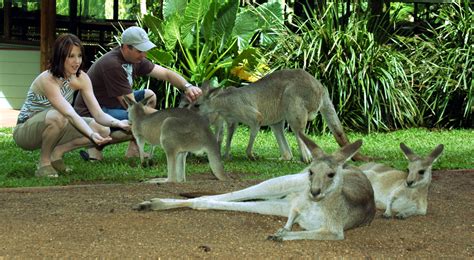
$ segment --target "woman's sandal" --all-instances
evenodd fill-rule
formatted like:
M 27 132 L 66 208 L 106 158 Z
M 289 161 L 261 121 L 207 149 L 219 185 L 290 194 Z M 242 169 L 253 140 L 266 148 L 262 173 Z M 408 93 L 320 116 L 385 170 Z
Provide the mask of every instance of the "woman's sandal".
M 46 165 L 46 166 L 39 167 L 35 172 L 35 176 L 38 177 L 42 177 L 55 178 L 59 177 L 57 172 L 55 168 L 54 167 L 50 165 Z
M 83 150 L 79 151 L 79 153 L 81 157 L 84 161 L 101 161 L 95 158 L 91 157 L 90 157 L 89 153 L 86 151 Z
M 51 162 L 51 166 L 56 170 L 62 173 L 68 173 L 72 172 L 72 168 L 68 166 L 67 167 L 62 159 L 58 159 L 60 160 L 53 161 Z

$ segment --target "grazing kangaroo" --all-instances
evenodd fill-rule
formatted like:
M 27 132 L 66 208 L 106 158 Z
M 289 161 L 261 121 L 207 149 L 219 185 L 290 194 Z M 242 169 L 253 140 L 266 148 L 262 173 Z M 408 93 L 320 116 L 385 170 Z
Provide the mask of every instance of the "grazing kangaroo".
M 160 178 L 153 179 L 149 181 L 154 183 L 165 182 L 185 182 L 185 167 L 187 152 L 206 152 L 212 172 L 220 180 L 228 180 L 223 167 L 219 150 L 216 140 L 209 127 L 207 120 L 203 118 L 196 112 L 182 108 L 176 108 L 160 110 L 150 114 L 146 114 L 144 110 L 144 105 L 148 101 L 148 97 L 138 103 L 125 96 L 123 96 L 128 106 L 129 120 L 132 125 L 132 133 L 138 144 L 141 163 L 144 164 L 144 146 L 147 141 L 152 147 L 150 158 L 153 152 L 154 146 L 159 145 L 163 148 L 166 154 L 167 162 L 168 176 L 166 179 Z
M 392 218 L 392 212 L 396 212 L 396 218 L 403 219 L 415 215 L 426 215 L 428 203 L 427 201 L 428 191 L 432 177 L 432 164 L 438 159 L 442 152 L 444 147 L 441 143 L 425 158 L 417 155 L 408 147 L 404 143 L 400 143 L 400 147 L 406 157 L 409 161 L 408 168 L 408 172 L 397 170 L 379 163 L 367 163 L 358 167 L 366 174 L 370 181 L 374 190 L 374 194 L 377 208 L 385 210 L 383 217 L 388 218 Z
M 296 137 L 301 154 L 301 159 L 308 164 L 311 160 L 310 151 L 296 133 L 304 130 L 308 121 L 313 120 L 319 111 L 321 113 L 339 145 L 342 146 L 350 143 L 339 120 L 327 90 L 318 80 L 304 70 L 297 69 L 295 70 L 282 70 L 274 72 L 245 87 L 221 89 L 217 88 L 210 89 L 209 84 L 202 84 L 203 95 L 196 102 L 202 115 L 207 114 L 217 113 L 228 123 L 228 132 L 224 157 L 229 157 L 231 142 L 237 123 L 242 123 L 250 126 L 250 139 L 245 153 L 251 159 L 255 159 L 252 150 L 255 138 L 261 126 L 270 126 L 275 136 L 280 149 L 282 160 L 291 160 L 293 156 L 284 134 L 284 126 L 285 120 L 289 124 Z M 353 159 L 367 159 L 357 154 Z
M 344 231 L 353 228 L 370 224 L 375 214 L 375 205 L 372 187 L 366 176 L 359 169 L 344 169 L 342 165 L 355 154 L 362 144 L 361 140 L 343 147 L 331 155 L 325 154 L 320 148 L 300 131 L 299 136 L 312 151 L 313 162 L 299 174 L 289 175 L 270 179 L 254 186 L 241 190 L 224 194 L 187 199 L 154 199 L 140 203 L 136 209 L 143 210 L 162 210 L 183 207 L 202 210 L 207 209 L 238 211 L 289 217 L 284 227 L 267 238 L 276 241 L 305 239 L 324 240 L 344 240 Z M 290 231 L 294 223 L 298 223 L 306 231 Z

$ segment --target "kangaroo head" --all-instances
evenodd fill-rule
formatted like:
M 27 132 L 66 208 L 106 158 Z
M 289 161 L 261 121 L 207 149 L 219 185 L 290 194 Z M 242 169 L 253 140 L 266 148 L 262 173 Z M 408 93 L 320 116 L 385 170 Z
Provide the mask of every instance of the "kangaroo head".
M 123 98 L 128 107 L 127 110 L 129 113 L 129 122 L 132 123 L 134 121 L 138 114 L 143 113 L 144 113 L 145 110 L 144 107 L 152 96 L 147 97 L 142 100 L 139 102 L 137 102 L 131 99 L 124 95 Z
M 342 190 L 342 185 L 343 179 L 342 172 L 344 163 L 349 160 L 356 154 L 362 145 L 362 140 L 359 140 L 351 144 L 346 145 L 330 155 L 327 154 L 304 134 L 300 132 L 299 136 L 311 151 L 314 160 L 308 168 L 310 181 L 309 194 L 310 198 L 315 201 L 319 201 L 325 198 L 329 194 L 335 191 Z
M 199 110 L 202 115 L 206 115 L 212 113 L 217 112 L 216 109 L 212 104 L 212 103 L 215 98 L 215 97 L 224 92 L 230 88 L 226 88 L 226 89 L 215 86 L 213 83 L 211 87 L 211 81 L 206 81 L 201 85 L 202 95 L 194 102 L 193 106 Z
M 431 182 L 432 170 L 432 166 L 434 162 L 438 159 L 442 152 L 444 147 L 441 143 L 425 158 L 415 154 L 410 148 L 403 143 L 400 143 L 400 147 L 408 161 L 408 175 L 406 181 L 407 187 L 415 187 L 424 184 L 428 184 Z

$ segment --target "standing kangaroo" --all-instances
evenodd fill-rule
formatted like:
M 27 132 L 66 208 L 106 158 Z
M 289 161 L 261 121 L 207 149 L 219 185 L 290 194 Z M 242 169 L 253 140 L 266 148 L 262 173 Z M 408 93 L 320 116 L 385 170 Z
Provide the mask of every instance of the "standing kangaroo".
M 359 167 L 367 176 L 372 184 L 377 208 L 385 210 L 383 217 L 388 218 L 392 217 L 393 211 L 396 212 L 396 217 L 402 219 L 415 215 L 426 215 L 428 203 L 427 201 L 428 191 L 432 177 L 432 164 L 438 159 L 442 152 L 444 147 L 441 143 L 425 158 L 417 155 L 408 147 L 404 143 L 400 143 L 400 147 L 406 157 L 409 161 L 408 168 L 408 172 L 397 170 L 379 163 L 369 163 L 359 166 Z
M 140 203 L 136 209 L 143 210 L 162 210 L 183 207 L 202 210 L 207 209 L 238 211 L 289 217 L 284 227 L 268 238 L 276 241 L 305 239 L 322 240 L 344 240 L 344 230 L 350 229 L 370 224 L 375 214 L 375 205 L 373 191 L 369 181 L 365 175 L 358 169 L 344 169 L 342 165 L 355 154 L 362 144 L 361 140 L 345 146 L 331 155 L 327 155 L 314 143 L 302 133 L 298 133 L 300 137 L 311 150 L 314 161 L 304 170 L 300 173 L 270 179 L 254 186 L 241 190 L 224 194 L 187 199 L 154 199 Z M 290 231 L 294 223 L 298 223 L 306 231 Z
M 166 179 L 160 178 L 153 179 L 148 182 L 185 182 L 185 165 L 187 152 L 206 152 L 212 172 L 220 180 L 226 180 L 230 179 L 225 175 L 218 146 L 214 136 L 209 127 L 207 120 L 203 118 L 196 112 L 182 108 L 176 108 L 160 110 L 150 114 L 145 114 L 144 105 L 148 101 L 148 97 L 138 103 L 125 96 L 123 96 L 128 106 L 129 120 L 132 125 L 132 133 L 138 144 L 141 163 L 144 164 L 144 148 L 145 142 L 149 143 L 152 147 L 152 154 L 154 146 L 159 145 L 163 148 L 166 154 L 167 162 L 168 176 Z
M 275 136 L 280 149 L 282 160 L 291 160 L 293 156 L 284 134 L 284 126 L 285 120 L 289 124 L 296 137 L 301 154 L 301 159 L 308 164 L 311 160 L 311 153 L 296 133 L 304 130 L 308 121 L 313 120 L 319 111 L 321 113 L 339 145 L 342 146 L 348 144 L 349 142 L 329 96 L 328 91 L 321 83 L 308 73 L 300 69 L 295 70 L 282 70 L 274 72 L 247 86 L 236 88 L 221 89 L 217 88 L 211 89 L 208 84 L 203 84 L 202 88 L 203 94 L 197 101 L 201 114 L 207 114 L 218 113 L 228 124 L 228 133 L 224 157 L 230 156 L 230 145 L 237 123 L 242 123 L 250 126 L 250 139 L 245 153 L 251 159 L 255 159 L 252 150 L 255 138 L 261 126 L 269 125 Z M 367 159 L 357 154 L 353 159 Z

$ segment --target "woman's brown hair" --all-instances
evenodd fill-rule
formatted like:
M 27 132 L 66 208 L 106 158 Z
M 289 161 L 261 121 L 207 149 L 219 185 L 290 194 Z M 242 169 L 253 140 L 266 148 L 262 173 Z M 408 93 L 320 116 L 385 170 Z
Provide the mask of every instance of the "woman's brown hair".
M 80 72 L 83 68 L 85 62 L 84 59 L 84 48 L 79 38 L 73 34 L 61 34 L 56 40 L 53 47 L 53 54 L 50 60 L 49 66 L 49 70 L 54 76 L 59 78 L 64 77 L 64 63 L 71 51 L 73 46 L 79 47 L 81 51 L 83 60 L 75 76 L 80 76 Z

